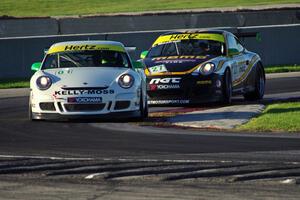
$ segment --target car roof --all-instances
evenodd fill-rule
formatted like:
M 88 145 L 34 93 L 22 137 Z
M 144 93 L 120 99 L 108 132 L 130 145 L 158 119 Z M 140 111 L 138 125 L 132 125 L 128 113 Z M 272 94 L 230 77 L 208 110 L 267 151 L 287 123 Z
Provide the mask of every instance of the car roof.
M 152 47 L 153 47 L 160 44 L 168 43 L 172 41 L 184 40 L 195 39 L 199 39 L 212 40 L 221 42 L 225 42 L 225 36 L 228 32 L 227 31 L 212 29 L 201 29 L 199 30 L 195 30 L 177 31 L 173 31 L 165 33 L 161 35 L 156 39 L 152 45 Z
M 114 41 L 100 40 L 87 40 L 85 41 L 69 41 L 56 43 L 51 46 L 48 51 L 47 54 L 56 53 L 58 52 L 82 50 L 113 50 L 118 51 L 125 52 L 125 48 L 123 44 L 119 42 Z
M 185 31 L 183 30 L 177 31 L 173 31 L 167 32 L 161 35 L 161 36 L 165 35 L 176 34 L 193 33 L 212 33 L 221 34 L 225 34 L 229 33 L 228 31 L 216 29 L 195 29 L 191 30 L 187 30 Z

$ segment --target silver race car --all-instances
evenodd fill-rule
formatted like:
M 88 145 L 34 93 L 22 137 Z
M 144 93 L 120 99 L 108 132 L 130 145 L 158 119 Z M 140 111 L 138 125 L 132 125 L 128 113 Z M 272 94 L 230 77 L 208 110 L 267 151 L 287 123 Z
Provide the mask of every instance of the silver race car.
M 29 116 L 31 120 L 45 119 L 74 118 L 105 118 L 109 117 L 142 118 L 147 117 L 148 113 L 145 76 L 142 63 L 136 62 L 131 60 L 122 43 L 110 41 L 74 41 L 53 44 L 46 53 L 43 61 L 32 65 L 32 70 L 36 71 L 32 77 L 30 83 Z

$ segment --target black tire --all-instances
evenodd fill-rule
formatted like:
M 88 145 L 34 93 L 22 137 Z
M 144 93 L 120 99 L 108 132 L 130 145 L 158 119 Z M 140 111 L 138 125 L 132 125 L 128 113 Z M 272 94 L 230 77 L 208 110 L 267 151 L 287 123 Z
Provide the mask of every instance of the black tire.
M 244 99 L 246 100 L 253 101 L 262 99 L 264 95 L 265 89 L 265 75 L 261 65 L 257 65 L 256 69 L 254 91 L 249 92 L 244 94 Z
M 139 119 L 142 120 L 143 120 L 143 119 L 148 117 L 148 110 L 147 95 L 146 97 L 146 101 L 144 102 L 143 98 L 143 94 L 141 91 L 140 98 L 140 110 L 139 108 L 140 112 L 140 116 Z
M 224 72 L 223 83 L 223 103 L 226 104 L 231 104 L 232 100 L 232 81 L 231 74 L 229 69 L 226 69 L 225 74 Z
M 29 100 L 28 107 L 28 119 L 31 121 L 33 121 L 32 109 L 31 104 L 30 98 Z
M 148 116 L 149 111 L 148 108 L 147 96 L 146 95 L 145 105 L 143 113 L 143 118 L 147 118 Z

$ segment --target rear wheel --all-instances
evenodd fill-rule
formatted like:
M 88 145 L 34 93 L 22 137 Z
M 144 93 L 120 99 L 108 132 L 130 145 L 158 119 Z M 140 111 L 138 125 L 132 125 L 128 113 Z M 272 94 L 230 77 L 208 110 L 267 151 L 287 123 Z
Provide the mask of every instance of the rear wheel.
M 223 103 L 226 104 L 230 104 L 232 101 L 232 81 L 231 74 L 229 69 L 228 68 L 225 72 L 223 79 Z
M 254 91 L 249 92 L 244 94 L 245 101 L 246 100 L 251 100 L 251 101 L 255 100 L 259 100 L 263 98 L 265 90 L 265 76 L 261 65 L 258 65 L 256 69 Z

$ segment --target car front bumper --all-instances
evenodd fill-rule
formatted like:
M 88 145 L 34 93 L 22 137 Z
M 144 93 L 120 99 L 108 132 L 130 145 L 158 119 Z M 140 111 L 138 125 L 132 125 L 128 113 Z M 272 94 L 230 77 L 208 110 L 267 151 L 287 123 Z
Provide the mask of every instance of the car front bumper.
M 190 74 L 179 76 L 147 76 L 147 93 L 149 97 L 148 103 L 151 105 L 172 104 L 180 105 L 183 104 L 194 104 L 212 102 L 222 101 L 223 97 L 222 90 L 223 76 L 218 74 L 213 73 L 213 74 L 207 76 L 199 75 L 194 75 Z M 180 83 L 172 83 L 172 79 L 168 84 L 162 83 L 153 84 L 153 81 L 151 82 L 152 79 L 159 80 L 157 79 L 164 80 L 161 82 L 167 82 L 167 78 L 171 78 L 173 77 L 180 78 Z
M 106 95 L 101 97 L 103 101 L 99 102 L 88 102 L 82 103 L 70 102 L 68 98 L 76 98 L 82 96 L 74 96 L 74 95 L 59 97 L 46 93 L 42 93 L 39 91 L 32 91 L 30 98 L 30 106 L 32 113 L 32 119 L 65 119 L 104 118 L 108 118 L 131 117 L 135 117 L 139 111 L 140 105 L 140 92 L 131 92 L 119 94 Z M 88 97 L 95 98 L 99 98 L 99 96 L 92 95 Z M 86 94 L 83 98 L 87 98 Z

